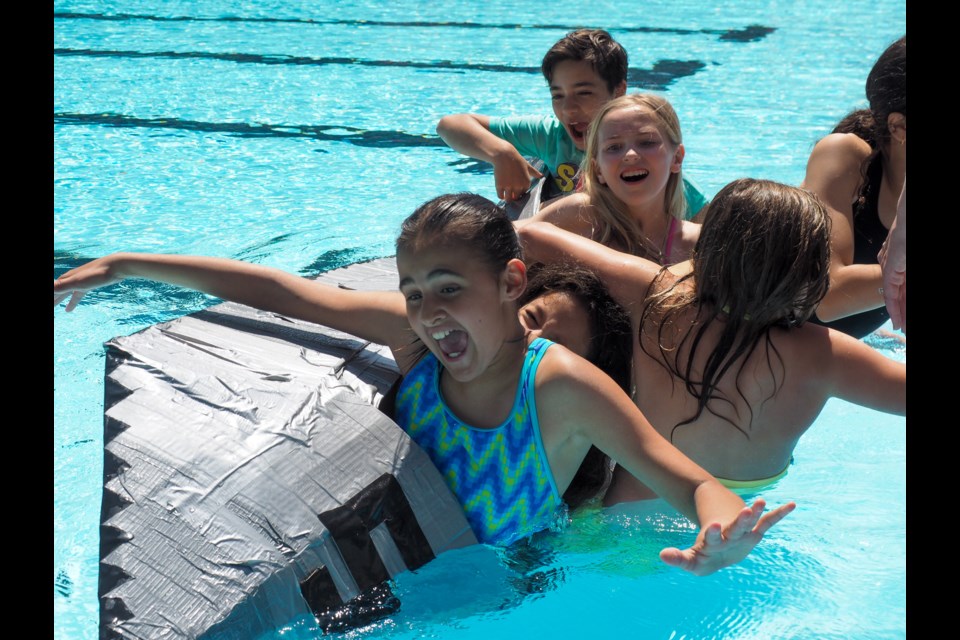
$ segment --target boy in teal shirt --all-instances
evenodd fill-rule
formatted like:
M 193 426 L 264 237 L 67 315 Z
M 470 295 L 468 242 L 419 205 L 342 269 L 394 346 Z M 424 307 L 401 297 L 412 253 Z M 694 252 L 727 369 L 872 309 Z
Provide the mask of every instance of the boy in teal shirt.
M 586 131 L 592 118 L 607 101 L 626 94 L 627 52 L 605 30 L 583 29 L 571 32 L 551 47 L 543 59 L 541 69 L 550 89 L 554 116 L 519 116 L 502 118 L 473 114 L 457 114 L 443 117 L 438 124 L 437 133 L 450 147 L 466 155 L 491 163 L 494 168 L 497 196 L 506 201 L 513 201 L 523 197 L 532 180 L 542 176 L 524 157 L 540 158 L 550 178 L 546 197 L 573 192 L 576 186 L 574 177 L 583 159 Z M 706 204 L 707 198 L 684 177 L 684 190 L 688 205 L 687 219 L 691 218 Z

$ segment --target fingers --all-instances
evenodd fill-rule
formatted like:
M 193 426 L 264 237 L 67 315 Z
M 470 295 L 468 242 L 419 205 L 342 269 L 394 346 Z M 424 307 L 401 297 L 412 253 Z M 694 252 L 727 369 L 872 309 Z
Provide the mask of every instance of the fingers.
M 717 545 L 722 543 L 725 536 L 723 532 L 722 527 L 719 523 L 712 523 L 703 530 L 703 539 L 706 547 Z
M 888 243 L 889 237 L 882 245 L 880 250 L 877 255 L 877 260 L 881 267 L 884 267 L 886 262 L 887 256 Z
M 721 540 L 735 540 L 752 533 L 762 536 L 772 527 L 779 522 L 796 508 L 796 504 L 791 502 L 765 514 L 766 505 L 764 499 L 758 499 L 749 507 L 743 509 L 723 533 Z M 705 540 L 709 543 L 710 539 L 705 536 Z
M 765 508 L 765 503 L 762 499 L 758 499 L 751 507 L 744 507 L 734 520 L 727 525 L 722 531 L 722 538 L 735 540 L 752 531 L 759 520 Z
M 900 327 L 903 332 L 906 333 L 906 285 L 905 278 L 901 288 L 899 303 L 900 318 L 899 318 L 901 326 Z
M 678 567 L 685 570 L 689 570 L 693 563 L 692 558 L 679 549 L 671 547 L 673 548 L 668 548 L 662 549 L 659 555 L 661 560 L 666 564 L 671 566 Z
M 903 319 L 901 315 L 901 303 L 899 293 L 899 289 L 891 290 L 884 288 L 884 300 L 887 311 L 890 317 L 893 330 L 900 330 L 903 324 Z
M 68 290 L 70 288 L 63 286 L 62 277 L 54 280 L 54 307 L 55 307 L 66 298 L 71 297 L 65 309 L 67 312 L 71 311 L 76 307 L 83 295 L 81 292 Z
M 520 191 L 506 187 L 502 188 L 498 187 L 497 194 L 499 198 L 507 202 L 511 202 L 520 199 L 524 195 L 525 191 Z
M 84 296 L 86 292 L 76 291 L 72 293 L 72 294 L 68 303 L 65 308 L 65 312 L 70 312 L 74 310 Z
M 762 536 L 772 527 L 778 523 L 796 508 L 796 505 L 793 501 L 766 514 L 760 519 L 755 528 L 754 532 Z

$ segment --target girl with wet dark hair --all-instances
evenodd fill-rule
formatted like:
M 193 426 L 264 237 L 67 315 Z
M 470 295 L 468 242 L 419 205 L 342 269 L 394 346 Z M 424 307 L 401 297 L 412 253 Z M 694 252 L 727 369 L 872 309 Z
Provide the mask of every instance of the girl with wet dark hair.
M 574 259 L 595 271 L 632 318 L 634 401 L 660 433 L 730 488 L 759 488 L 785 475 L 796 443 L 814 421 L 829 398 L 835 397 L 883 411 L 905 415 L 906 367 L 846 334 L 807 322 L 828 289 L 831 217 L 821 202 L 809 191 L 765 180 L 740 179 L 724 187 L 711 202 L 690 264 L 667 268 L 640 257 L 630 256 L 542 221 L 521 227 L 520 233 L 528 259 L 548 262 Z M 606 504 L 652 497 L 650 490 L 619 466 L 605 500 Z
M 905 207 L 906 144 L 906 41 L 905 35 L 889 46 L 878 59 L 868 75 L 865 87 L 869 108 L 853 112 L 844 118 L 831 133 L 816 144 L 808 161 L 803 186 L 817 194 L 826 206 L 832 218 L 830 288 L 817 310 L 815 321 L 857 337 L 863 337 L 878 328 L 891 317 L 886 306 L 881 267 L 877 257 L 898 215 L 898 201 Z M 897 313 L 895 328 L 904 328 L 904 319 Z

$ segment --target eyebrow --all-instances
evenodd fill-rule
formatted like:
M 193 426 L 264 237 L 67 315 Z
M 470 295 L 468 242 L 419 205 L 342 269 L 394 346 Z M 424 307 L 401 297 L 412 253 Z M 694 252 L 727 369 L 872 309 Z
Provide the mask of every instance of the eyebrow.
M 592 88 L 598 86 L 599 83 L 594 81 L 582 81 L 574 84 L 573 87 L 574 89 L 584 87 L 588 87 Z M 558 85 L 552 84 L 548 87 L 552 90 L 558 90 L 562 88 Z
M 644 125 L 639 129 L 631 129 L 627 131 L 625 135 L 629 136 L 632 135 L 651 135 L 655 134 L 660 136 L 661 138 L 665 138 L 656 127 L 655 125 Z M 618 131 L 603 137 L 602 140 L 609 140 L 623 137 L 625 136 Z
M 427 276 L 428 281 L 447 276 L 462 277 L 461 274 L 451 269 L 443 268 L 439 268 L 430 272 Z M 413 277 L 408 276 L 401 279 L 397 288 L 402 288 L 406 285 L 413 284 L 414 282 Z

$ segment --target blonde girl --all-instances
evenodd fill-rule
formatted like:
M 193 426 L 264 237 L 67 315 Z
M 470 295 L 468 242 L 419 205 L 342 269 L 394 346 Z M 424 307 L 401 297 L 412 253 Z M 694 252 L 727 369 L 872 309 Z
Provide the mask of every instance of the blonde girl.
M 685 153 L 677 114 L 667 100 L 654 94 L 628 94 L 609 102 L 597 113 L 587 133 L 586 160 L 582 168 L 582 191 L 547 205 L 530 220 L 546 221 L 620 251 L 647 258 L 663 265 L 671 265 L 688 259 L 699 235 L 699 225 L 685 220 L 686 205 L 682 175 L 682 164 Z

